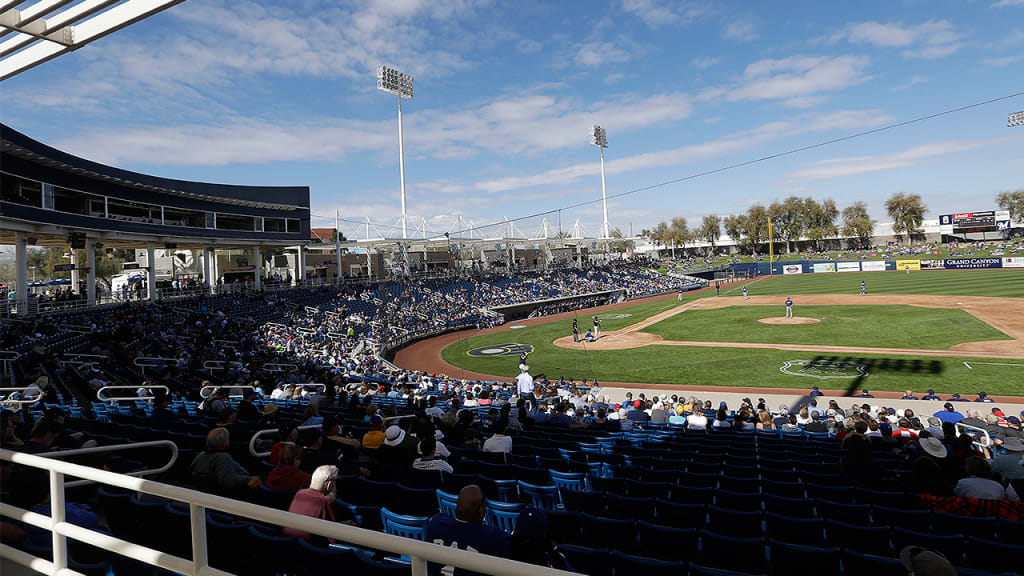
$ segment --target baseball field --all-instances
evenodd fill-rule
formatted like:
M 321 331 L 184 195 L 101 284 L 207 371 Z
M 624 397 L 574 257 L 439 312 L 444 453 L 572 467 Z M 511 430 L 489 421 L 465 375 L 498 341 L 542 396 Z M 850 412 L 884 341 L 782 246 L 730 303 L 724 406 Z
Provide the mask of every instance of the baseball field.
M 724 285 L 717 297 L 713 288 L 687 294 L 680 300 L 674 295 L 598 310 L 511 323 L 487 331 L 462 331 L 421 343 L 413 353 L 433 355 L 437 371 L 468 378 L 515 377 L 520 353 L 527 350 L 532 374 L 616 383 L 774 387 L 890 390 L 985 391 L 991 394 L 1024 395 L 1024 273 L 1023 269 L 809 274 L 767 277 L 743 284 Z M 574 342 L 571 332 L 572 317 L 578 317 L 581 335 L 592 325 L 595 312 L 601 319 L 601 336 L 594 342 Z M 785 319 L 785 298 L 793 298 L 795 319 Z M 859 294 L 861 281 L 867 281 L 867 295 Z M 743 299 L 742 285 L 748 288 L 749 299 Z

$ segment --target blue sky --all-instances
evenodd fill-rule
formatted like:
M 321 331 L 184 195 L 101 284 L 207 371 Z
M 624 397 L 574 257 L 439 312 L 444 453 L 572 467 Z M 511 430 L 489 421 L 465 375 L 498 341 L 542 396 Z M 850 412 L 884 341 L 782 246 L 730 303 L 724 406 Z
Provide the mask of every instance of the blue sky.
M 410 217 L 438 232 L 448 230 L 459 213 L 479 225 L 600 198 L 599 155 L 586 136 L 594 122 L 608 129 L 608 192 L 618 193 L 1024 89 L 1024 0 L 808 2 L 678 2 L 663 0 L 599 0 L 577 1 L 400 0 L 368 2 L 189 0 L 183 4 L 4 82 L 0 97 L 3 121 L 38 139 L 90 159 L 160 176 L 240 184 L 309 185 L 313 213 L 394 224 L 400 215 L 395 97 L 375 90 L 374 69 L 385 63 L 415 76 L 415 99 L 404 101 L 407 185 Z M 1006 113 L 1024 108 L 1022 97 L 930 121 L 612 200 L 611 225 L 634 232 L 674 216 L 722 215 L 792 195 L 835 199 L 840 206 L 864 199 L 877 219 L 885 219 L 882 201 L 896 190 L 922 194 L 931 214 L 989 209 L 997 192 L 1024 187 L 1024 129 L 1006 128 Z M 579 218 L 592 233 L 600 230 L 600 203 L 562 212 L 563 229 Z M 530 235 L 541 223 L 537 217 L 518 223 Z

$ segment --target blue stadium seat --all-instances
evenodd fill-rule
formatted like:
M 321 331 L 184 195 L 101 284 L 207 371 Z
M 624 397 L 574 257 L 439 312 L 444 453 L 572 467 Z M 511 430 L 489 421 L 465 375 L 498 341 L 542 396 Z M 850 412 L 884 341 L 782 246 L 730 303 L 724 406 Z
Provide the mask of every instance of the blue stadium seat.
M 610 518 L 642 520 L 652 520 L 654 515 L 654 499 L 647 497 L 632 497 L 616 495 L 609 495 L 606 499 L 606 516 Z
M 644 556 L 664 560 L 673 560 L 678 561 L 687 560 L 695 556 L 698 548 L 698 530 L 691 528 L 678 528 L 654 524 L 640 520 L 638 524 L 638 531 L 637 552 Z
M 766 568 L 765 555 L 765 543 L 763 538 L 741 538 L 726 536 L 710 531 L 704 531 L 701 535 L 701 552 L 699 556 L 699 564 L 711 568 L 720 568 L 738 571 L 750 574 L 763 574 Z
M 900 560 L 895 558 L 865 554 L 848 548 L 843 550 L 842 558 L 843 570 L 843 575 L 900 576 L 907 576 L 907 572 Z
M 637 529 L 634 520 L 614 519 L 595 516 L 581 512 L 580 517 L 582 536 L 584 540 L 594 547 L 610 549 L 632 549 L 636 539 Z
M 966 563 L 969 567 L 997 572 L 1019 572 L 1021 568 L 1020 559 L 1024 557 L 1024 544 L 1019 540 L 1006 540 L 999 542 L 987 539 L 975 538 L 968 538 L 966 549 Z
M 436 489 L 424 488 L 412 488 L 399 484 L 396 487 L 396 493 L 394 499 L 393 512 L 404 515 L 413 516 L 424 516 L 428 517 L 438 512 L 439 508 L 436 496 Z
M 777 496 L 773 496 L 769 494 L 765 494 L 762 499 L 766 513 L 773 513 L 794 518 L 814 518 L 816 515 L 813 501 L 805 498 L 793 498 Z
M 382 525 L 384 533 L 420 540 L 424 540 L 425 530 L 430 517 L 424 516 L 407 516 L 394 513 L 386 508 L 382 508 L 380 512 Z
M 766 523 L 765 528 L 766 534 L 770 535 L 777 540 L 787 543 L 809 546 L 823 546 L 826 542 L 824 533 L 825 521 L 820 518 L 797 518 L 771 512 L 766 512 L 765 517 Z
M 815 504 L 818 514 L 827 519 L 852 524 L 871 525 L 871 508 L 867 505 L 850 504 L 818 499 Z
M 530 484 L 521 480 L 518 483 L 519 492 L 522 498 L 528 502 L 530 506 L 548 510 L 554 510 L 559 503 L 559 494 L 557 486 L 553 485 L 547 485 L 543 486 Z
M 573 545 L 560 544 L 558 548 L 577 572 L 591 576 L 612 576 L 613 570 L 611 553 L 607 550 Z
M 249 526 L 248 533 L 248 538 L 244 549 L 252 553 L 251 573 L 261 576 L 275 576 L 280 573 L 290 571 L 294 566 L 299 550 L 299 539 L 295 538 L 276 535 L 261 527 Z
M 761 511 L 741 511 L 712 505 L 708 507 L 708 525 L 709 529 L 722 535 L 745 538 L 762 536 Z
M 257 499 L 259 504 L 268 507 L 287 511 L 295 495 L 296 491 L 292 490 L 274 490 L 267 487 L 261 483 L 257 490 Z
M 606 495 L 601 492 L 570 492 L 561 493 L 563 503 L 566 510 L 577 512 L 585 512 L 594 515 L 602 515 L 605 510 L 605 501 Z
M 812 566 L 814 571 L 826 574 L 839 574 L 841 557 L 839 547 L 823 548 L 792 544 L 770 539 L 768 544 L 770 561 L 769 566 L 769 576 L 790 576 L 795 566 Z
M 450 494 L 439 489 L 436 492 L 437 501 L 440 512 L 454 517 L 457 504 L 458 496 L 455 494 Z
M 891 543 L 891 529 L 887 526 L 876 526 L 854 525 L 836 521 L 826 521 L 826 531 L 829 543 L 833 546 L 838 546 L 846 550 L 855 550 L 859 552 L 876 555 L 888 555 L 892 553 Z
M 919 532 L 900 527 L 893 529 L 893 544 L 895 550 L 900 550 L 906 546 L 918 546 L 940 551 L 944 555 L 955 565 L 960 565 L 964 550 L 964 538 L 962 534 L 948 535 L 939 535 L 928 532 Z
M 682 561 L 666 561 L 629 555 L 616 551 L 612 556 L 615 574 L 619 575 L 632 574 L 641 574 L 653 576 L 677 576 L 685 571 L 686 563 Z

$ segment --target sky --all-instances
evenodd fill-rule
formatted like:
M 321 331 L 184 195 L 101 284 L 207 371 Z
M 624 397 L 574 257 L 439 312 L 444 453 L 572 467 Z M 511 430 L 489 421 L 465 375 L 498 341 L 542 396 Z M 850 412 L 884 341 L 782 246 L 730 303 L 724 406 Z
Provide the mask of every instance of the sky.
M 375 89 L 375 69 L 385 63 L 415 77 L 415 97 L 402 101 L 410 235 L 444 233 L 462 217 L 478 226 L 560 209 L 516 222 L 518 233 L 532 237 L 545 219 L 567 231 L 578 218 L 591 235 L 602 230 L 600 154 L 587 140 L 591 124 L 607 129 L 606 170 L 608 195 L 627 192 L 1024 90 L 1024 0 L 807 2 L 719 2 L 652 0 L 597 0 L 552 2 L 479 0 L 318 1 L 314 0 L 191 0 L 4 82 L 0 91 L 0 119 L 40 141 L 91 160 L 165 177 L 236 184 L 310 186 L 313 226 L 333 226 L 336 209 L 348 237 L 365 237 L 364 218 L 376 224 L 370 235 L 392 235 L 400 217 L 397 97 Z M 895 191 L 922 195 L 932 218 L 944 213 L 992 209 L 997 192 L 1024 188 L 1024 128 L 1007 128 L 1006 114 L 1024 108 L 1024 96 L 726 171 L 659 186 L 609 201 L 609 221 L 627 235 L 680 215 L 695 223 L 706 214 L 725 215 L 794 195 L 834 199 L 840 207 L 865 200 L 873 217 L 885 222 L 884 200 Z

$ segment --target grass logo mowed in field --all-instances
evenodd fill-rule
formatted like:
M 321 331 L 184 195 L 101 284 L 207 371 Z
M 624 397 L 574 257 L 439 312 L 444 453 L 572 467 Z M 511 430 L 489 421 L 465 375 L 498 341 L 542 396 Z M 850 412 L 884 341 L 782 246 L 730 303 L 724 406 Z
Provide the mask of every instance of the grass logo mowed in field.
M 786 374 L 797 376 L 803 376 L 821 379 L 850 379 L 869 375 L 866 365 L 850 362 L 836 362 L 825 360 L 810 361 L 806 360 L 786 360 L 780 370 Z
M 533 352 L 533 345 L 511 344 L 500 344 L 490 346 L 472 349 L 467 352 L 468 355 L 478 357 L 490 357 L 513 356 L 518 356 L 524 353 L 528 354 Z

